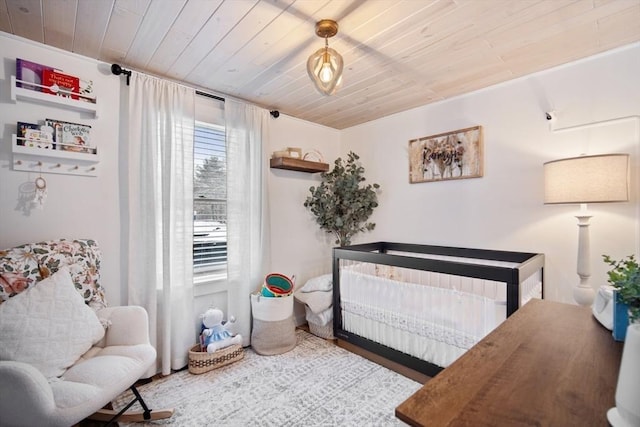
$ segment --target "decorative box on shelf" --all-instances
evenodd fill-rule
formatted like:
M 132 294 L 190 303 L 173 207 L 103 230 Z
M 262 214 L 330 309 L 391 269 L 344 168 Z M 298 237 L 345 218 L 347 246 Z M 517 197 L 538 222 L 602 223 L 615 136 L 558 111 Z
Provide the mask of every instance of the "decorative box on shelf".
M 47 145 L 35 146 L 29 146 L 29 143 L 23 140 L 21 144 L 18 143 L 18 137 L 13 133 L 12 138 L 13 170 L 43 173 L 49 173 L 64 174 L 84 176 L 97 176 L 99 159 L 97 148 L 95 153 L 68 151 L 58 150 L 54 149 L 52 144 L 47 148 L 43 148 Z

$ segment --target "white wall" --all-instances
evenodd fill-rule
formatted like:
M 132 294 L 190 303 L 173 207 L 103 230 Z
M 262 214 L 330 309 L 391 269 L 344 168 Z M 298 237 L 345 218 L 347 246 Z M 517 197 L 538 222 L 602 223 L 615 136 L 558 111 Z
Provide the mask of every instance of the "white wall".
M 272 271 L 296 276 L 296 286 L 301 286 L 310 278 L 331 271 L 331 248 L 335 246 L 330 235 L 320 231 L 311 214 L 303 205 L 311 186 L 316 186 L 320 181 L 319 174 L 311 174 L 302 172 L 276 169 L 270 169 L 268 185 L 269 191 L 271 234 L 271 261 Z M 271 144 L 270 152 L 291 147 L 299 147 L 305 153 L 311 150 L 318 150 L 331 166 L 339 151 L 340 131 L 297 119 L 281 114 L 279 118 L 271 120 L 270 138 Z M 296 317 L 299 324 L 304 318 L 304 309 L 296 305 Z
M 0 67 L 0 124 L 2 128 L 0 151 L 0 248 L 8 248 L 19 244 L 58 238 L 91 238 L 97 240 L 103 252 L 101 276 L 110 304 L 121 303 L 120 257 L 120 217 L 118 156 L 119 152 L 119 127 L 120 79 L 111 75 L 108 65 L 93 60 L 11 36 L 0 32 L 0 49 L 2 53 Z M 99 177 L 86 177 L 43 173 L 47 186 L 48 195 L 43 209 L 25 211 L 18 208 L 21 184 L 33 182 L 39 174 L 12 170 L 11 135 L 16 132 L 16 121 L 35 123 L 46 118 L 52 118 L 92 125 L 92 137 L 100 152 Z M 12 102 L 10 98 L 10 76 L 15 74 L 15 58 L 22 58 L 54 67 L 74 75 L 93 80 L 99 108 L 99 118 L 93 118 L 86 114 L 24 101 Z
M 571 288 L 576 282 L 577 227 L 574 215 L 578 206 L 543 205 L 543 162 L 555 159 L 586 154 L 624 152 L 632 154 L 632 202 L 588 206 L 594 216 L 591 222 L 592 282 L 595 287 L 606 282 L 606 267 L 599 256 L 605 252 L 617 258 L 640 252 L 638 181 L 640 145 L 640 119 L 636 118 L 590 129 L 565 132 L 551 132 L 543 112 L 555 109 L 558 115 L 557 128 L 640 114 L 640 44 L 631 46 L 446 101 L 418 108 L 344 130 L 341 135 L 341 151 L 343 155 L 351 149 L 359 154 L 370 182 L 377 182 L 383 187 L 379 197 L 380 205 L 372 218 L 378 227 L 370 234 L 360 236 L 358 242 L 380 240 L 545 253 L 546 257 L 545 276 L 546 297 L 572 303 Z M 484 131 L 484 178 L 414 184 L 408 184 L 408 140 L 468 127 L 482 124 Z

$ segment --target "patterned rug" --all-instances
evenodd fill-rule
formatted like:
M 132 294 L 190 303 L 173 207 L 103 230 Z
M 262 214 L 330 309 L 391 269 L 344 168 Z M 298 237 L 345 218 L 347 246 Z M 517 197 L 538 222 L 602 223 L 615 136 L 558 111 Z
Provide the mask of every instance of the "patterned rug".
M 394 417 L 394 408 L 420 388 L 420 384 L 304 331 L 296 330 L 297 346 L 289 352 L 274 356 L 261 356 L 248 348 L 242 360 L 200 375 L 194 375 L 185 370 L 137 388 L 150 408 L 176 408 L 172 418 L 148 423 L 120 424 L 135 426 L 173 425 L 178 426 L 395 426 L 406 425 Z M 114 407 L 121 408 L 132 398 L 129 390 L 114 401 Z

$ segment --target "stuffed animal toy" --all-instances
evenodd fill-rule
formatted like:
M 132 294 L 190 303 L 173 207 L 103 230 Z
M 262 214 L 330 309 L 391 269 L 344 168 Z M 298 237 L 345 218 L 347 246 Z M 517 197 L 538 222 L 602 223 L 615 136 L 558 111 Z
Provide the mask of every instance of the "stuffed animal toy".
M 209 308 L 202 316 L 202 327 L 201 336 L 202 346 L 208 353 L 212 353 L 220 349 L 236 344 L 242 344 L 242 336 L 239 334 L 233 336 L 227 328 L 229 324 L 235 321 L 232 317 L 229 322 L 223 323 L 223 311 L 216 308 Z

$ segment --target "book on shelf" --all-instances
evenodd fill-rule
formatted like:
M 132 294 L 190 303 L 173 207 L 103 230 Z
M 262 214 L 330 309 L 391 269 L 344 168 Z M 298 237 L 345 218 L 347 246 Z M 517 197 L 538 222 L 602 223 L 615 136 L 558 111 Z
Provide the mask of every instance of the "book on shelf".
M 96 97 L 94 91 L 94 84 L 93 80 L 84 79 L 63 73 L 62 70 L 35 62 L 17 58 L 16 61 L 16 86 L 18 87 L 60 96 L 92 103 L 96 103 Z
M 54 129 L 54 139 L 57 149 L 67 151 L 93 154 L 97 154 L 97 148 L 90 145 L 91 137 L 90 139 L 91 126 L 83 124 L 69 122 L 52 119 L 45 119 L 46 124 Z
M 15 83 L 19 87 L 36 91 L 42 91 L 42 87 L 41 87 L 43 79 L 43 72 L 46 70 L 54 70 L 54 68 L 49 66 L 26 60 L 17 57 L 16 62 L 16 79 L 19 81 Z M 35 83 L 32 85 L 27 83 Z
M 77 100 L 79 98 L 78 94 L 80 90 L 80 79 L 77 77 L 62 73 L 58 71 L 44 69 L 43 74 L 42 84 L 44 87 L 42 92 Z
M 25 145 L 25 141 L 27 130 L 39 130 L 40 126 L 37 124 L 22 122 L 17 122 L 17 145 L 23 146 Z
M 32 147 L 46 149 L 55 149 L 55 145 L 53 143 L 53 135 L 52 130 L 50 127 L 37 124 L 22 122 L 17 122 L 17 144 L 21 146 Z
M 79 87 L 79 93 L 80 91 L 79 99 L 87 102 L 96 103 L 96 99 L 93 88 L 93 80 L 88 80 L 80 78 Z

